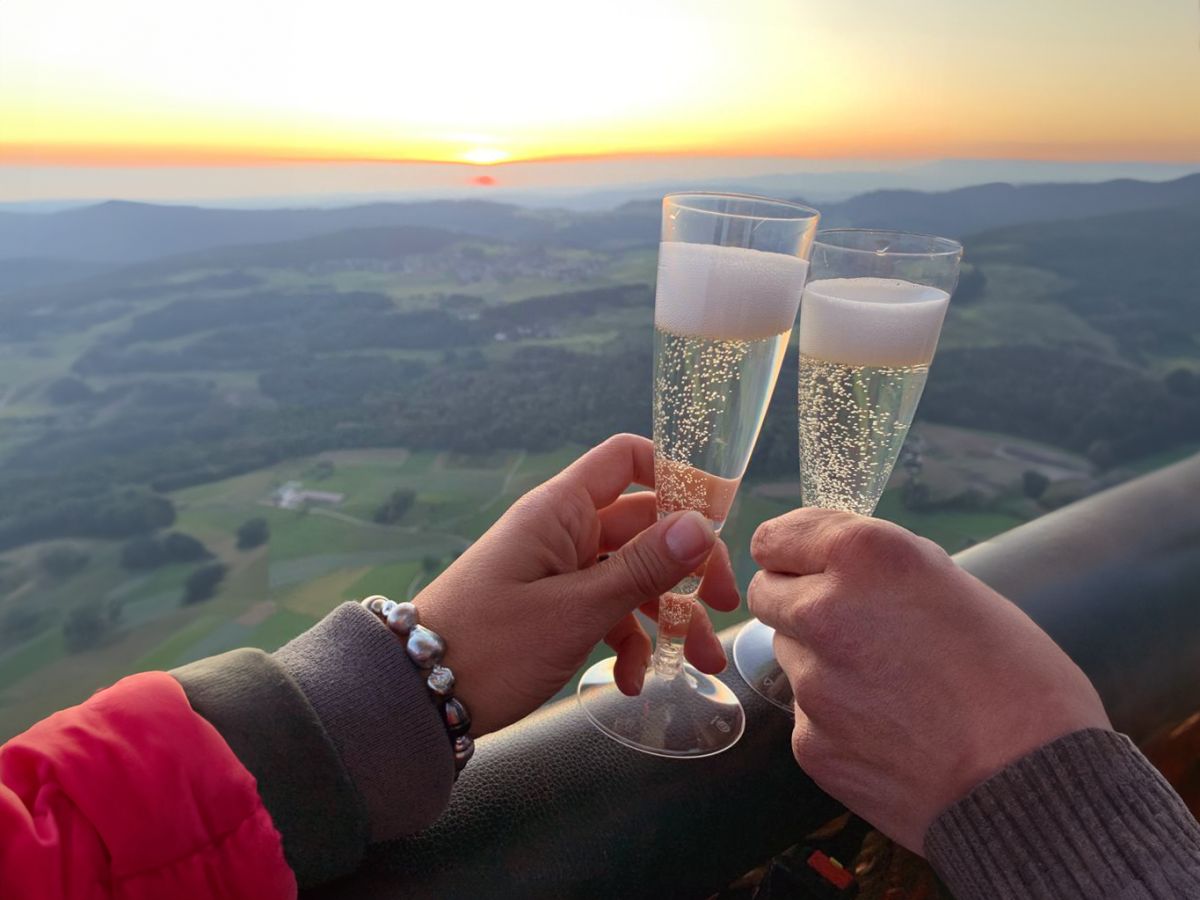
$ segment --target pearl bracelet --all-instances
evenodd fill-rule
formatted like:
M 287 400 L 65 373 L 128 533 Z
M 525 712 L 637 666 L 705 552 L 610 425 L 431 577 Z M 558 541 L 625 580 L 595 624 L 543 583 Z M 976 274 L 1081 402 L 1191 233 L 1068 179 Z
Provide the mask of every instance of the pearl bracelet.
M 419 624 L 418 608 L 411 602 L 396 603 L 381 595 L 373 595 L 361 601 L 364 607 L 387 625 L 392 632 L 404 641 L 408 656 L 419 669 L 428 673 L 426 684 L 438 705 L 442 719 L 450 736 L 457 776 L 474 754 L 474 743 L 468 734 L 471 722 L 466 708 L 453 694 L 455 680 L 451 669 L 440 664 L 445 651 L 445 642 L 439 635 Z

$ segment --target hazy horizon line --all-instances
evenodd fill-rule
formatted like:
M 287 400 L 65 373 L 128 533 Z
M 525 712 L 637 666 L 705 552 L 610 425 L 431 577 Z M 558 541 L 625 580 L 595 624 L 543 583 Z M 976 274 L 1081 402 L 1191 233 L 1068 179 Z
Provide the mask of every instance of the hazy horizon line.
M 461 163 L 294 163 L 276 168 L 180 166 L 143 169 L 48 166 L 0 166 L 0 206 L 27 208 L 67 207 L 115 200 L 164 204 L 213 205 L 349 205 L 358 202 L 475 198 L 522 201 L 543 205 L 573 200 L 596 204 L 607 198 L 649 193 L 662 187 L 736 189 L 740 185 L 754 193 L 781 191 L 823 202 L 877 189 L 941 191 L 994 182 L 1020 184 L 1105 181 L 1122 178 L 1164 181 L 1200 172 L 1200 162 L 1057 160 L 997 157 L 955 157 L 888 159 L 865 157 L 714 157 L 662 155 L 625 160 L 601 159 L 547 163 L 526 162 L 484 166 Z
M 691 150 L 637 150 L 600 153 L 550 154 L 482 161 L 459 158 L 308 154 L 280 154 L 237 149 L 208 152 L 169 147 L 128 148 L 118 145 L 9 143 L 0 146 L 0 167 L 21 166 L 79 168 L 245 168 L 300 165 L 425 165 L 489 170 L 536 165 L 647 161 L 669 159 L 846 161 L 913 163 L 941 161 L 980 161 L 1117 164 L 1200 165 L 1200 147 L 1171 147 L 1165 152 L 1140 155 L 1102 145 L 1083 155 L 1076 144 L 1044 145 L 1038 149 L 1025 144 L 1009 153 L 994 151 L 950 153 L 899 149 L 889 152 L 868 151 L 835 155 L 812 155 L 790 150 L 721 150 L 710 148 Z

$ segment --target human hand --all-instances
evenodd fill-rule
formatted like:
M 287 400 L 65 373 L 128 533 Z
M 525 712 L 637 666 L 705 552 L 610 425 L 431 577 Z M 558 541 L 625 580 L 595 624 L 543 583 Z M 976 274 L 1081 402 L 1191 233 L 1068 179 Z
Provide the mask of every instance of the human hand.
M 1112 728 L 1099 698 L 1087 677 L 1048 636 L 1012 603 L 957 566 L 937 545 L 884 521 L 836 511 L 801 509 L 762 524 L 752 539 L 751 554 L 762 568 L 747 591 L 752 613 L 777 630 L 774 649 L 796 695 L 793 751 L 799 763 L 821 788 L 903 846 L 921 854 L 926 831 L 939 814 L 988 777 L 1054 739 L 1083 728 Z
M 617 435 L 590 451 L 558 475 L 519 499 L 488 531 L 415 599 L 423 623 L 447 640 L 445 662 L 456 674 L 456 692 L 472 715 L 471 733 L 477 736 L 506 726 L 537 708 L 565 685 L 602 638 L 618 653 L 614 676 L 625 694 L 639 693 L 651 652 L 651 641 L 632 613 L 638 608 L 655 617 L 659 596 L 708 561 L 699 595 L 716 610 L 736 609 L 739 599 L 727 552 L 704 517 L 694 512 L 674 513 L 656 524 L 656 504 L 653 492 L 622 493 L 631 484 L 654 485 L 653 443 L 635 435 Z M 725 654 L 702 607 L 696 603 L 685 645 L 686 658 L 701 671 L 714 674 L 725 668 Z

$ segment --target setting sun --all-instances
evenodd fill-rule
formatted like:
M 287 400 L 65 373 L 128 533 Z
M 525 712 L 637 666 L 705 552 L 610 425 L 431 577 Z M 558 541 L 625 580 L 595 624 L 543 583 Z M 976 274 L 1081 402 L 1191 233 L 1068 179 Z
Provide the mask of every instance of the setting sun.
M 885 158 L 945 157 L 1192 161 L 1200 158 L 1200 116 L 1200 74 L 1195 3 L 1167 0 L 1149 17 L 1129 4 L 1014 0 L 1002 9 L 932 0 L 875 0 L 869 5 L 757 0 L 742 5 L 695 0 L 616 0 L 602 7 L 523 0 L 502 5 L 387 4 L 350 0 L 334 8 L 314 0 L 212 1 L 201 15 L 181 17 L 176 6 L 143 0 L 116 0 L 109 4 L 62 0 L 52 16 L 38 0 L 9 0 L 0 10 L 0 163 L 100 166 L 295 161 L 442 161 L 490 165 L 512 161 L 639 154 Z
M 468 163 L 479 165 L 491 165 L 509 160 L 509 154 L 505 151 L 497 148 L 477 146 L 470 149 L 462 154 L 462 160 Z

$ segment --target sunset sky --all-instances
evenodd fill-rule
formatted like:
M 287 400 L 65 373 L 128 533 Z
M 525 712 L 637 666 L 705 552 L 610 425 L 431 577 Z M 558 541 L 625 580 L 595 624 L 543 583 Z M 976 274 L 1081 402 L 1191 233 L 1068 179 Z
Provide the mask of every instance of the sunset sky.
M 651 0 L 470 2 L 329 0 L 211 0 L 195 4 L 140 0 L 6 0 L 0 4 L 0 165 L 100 167 L 275 164 L 290 160 L 404 160 L 487 163 L 553 158 L 661 154 L 818 158 L 1004 158 L 1200 162 L 1200 7 L 1195 0 L 837 0 Z

